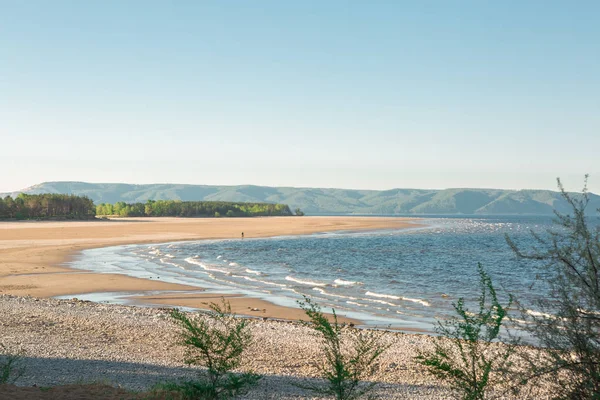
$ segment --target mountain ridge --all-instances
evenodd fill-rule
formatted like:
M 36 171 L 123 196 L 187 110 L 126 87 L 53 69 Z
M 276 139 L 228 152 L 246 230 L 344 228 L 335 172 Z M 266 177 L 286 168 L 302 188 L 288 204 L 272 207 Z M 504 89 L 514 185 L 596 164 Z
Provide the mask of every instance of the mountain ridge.
M 552 215 L 554 208 L 560 212 L 567 212 L 571 208 L 558 191 L 525 189 L 521 190 L 464 188 L 434 189 L 410 189 L 398 188 L 386 190 L 322 188 L 277 187 L 253 185 L 203 185 L 162 183 L 158 184 L 97 183 L 70 181 L 56 181 L 37 184 L 15 192 L 0 194 L 3 198 L 7 195 L 53 193 L 84 195 L 89 197 L 97 203 L 124 201 L 130 203 L 151 200 L 173 200 L 192 201 L 211 200 L 243 202 L 260 202 L 288 204 L 292 209 L 300 208 L 308 214 L 338 214 L 409 215 L 432 214 L 461 215 L 471 214 L 488 215 Z M 590 213 L 600 208 L 600 196 L 590 193 L 590 203 L 588 207 Z

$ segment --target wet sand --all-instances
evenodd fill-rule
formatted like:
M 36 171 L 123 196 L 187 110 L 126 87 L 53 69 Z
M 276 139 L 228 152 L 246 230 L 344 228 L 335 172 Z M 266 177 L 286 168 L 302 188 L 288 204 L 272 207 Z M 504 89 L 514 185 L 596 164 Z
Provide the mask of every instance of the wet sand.
M 226 218 L 133 218 L 109 220 L 40 222 L 36 221 L 12 222 L 0 222 L 0 293 L 44 298 L 89 293 L 114 292 L 136 292 L 157 291 L 181 291 L 180 295 L 176 293 L 137 297 L 136 301 L 146 304 L 160 304 L 198 308 L 207 308 L 207 304 L 219 299 L 221 295 L 197 293 L 201 288 L 130 277 L 117 274 L 100 274 L 70 269 L 65 264 L 75 254 L 81 250 L 115 245 L 208 239 L 239 238 L 243 231 L 246 238 L 305 234 L 336 231 L 353 231 L 408 228 L 418 226 L 416 219 L 368 217 L 304 217 Z M 304 315 L 301 310 L 275 305 L 266 301 L 239 295 L 227 295 L 234 312 L 246 315 L 297 320 Z

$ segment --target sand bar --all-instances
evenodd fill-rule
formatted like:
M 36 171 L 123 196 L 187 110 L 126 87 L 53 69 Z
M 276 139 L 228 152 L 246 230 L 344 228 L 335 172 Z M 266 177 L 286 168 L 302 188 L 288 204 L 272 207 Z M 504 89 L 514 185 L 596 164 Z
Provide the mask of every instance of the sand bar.
M 191 290 L 198 291 L 198 287 L 174 284 L 153 280 L 140 279 L 117 274 L 105 274 L 89 273 L 71 269 L 64 265 L 75 254 L 81 250 L 115 245 L 208 239 L 239 238 L 243 231 L 246 238 L 309 234 L 318 232 L 399 229 L 419 226 L 415 219 L 370 217 L 305 217 L 226 218 L 137 218 L 85 221 L 46 221 L 0 222 L 0 293 L 23 296 L 48 297 L 89 293 L 109 292 L 180 291 L 189 293 L 185 295 L 168 294 L 137 299 L 147 303 L 206 308 L 207 303 L 216 300 L 215 295 L 189 294 Z M 240 296 L 228 296 L 235 313 L 257 316 L 296 319 L 303 315 L 299 310 L 275 305 L 263 300 Z

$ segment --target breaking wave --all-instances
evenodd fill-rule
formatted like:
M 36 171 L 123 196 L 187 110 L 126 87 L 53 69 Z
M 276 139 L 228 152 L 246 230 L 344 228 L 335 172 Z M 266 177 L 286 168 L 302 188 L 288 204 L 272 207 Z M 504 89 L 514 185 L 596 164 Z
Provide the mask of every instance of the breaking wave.
M 381 294 L 368 291 L 366 294 L 367 296 L 379 298 L 385 298 L 395 300 L 399 300 L 411 302 L 420 304 L 424 306 L 429 307 L 430 303 L 424 300 L 405 297 L 385 294 Z
M 343 286 L 350 286 L 359 285 L 363 285 L 363 283 L 362 282 L 354 281 L 349 281 L 341 279 L 335 279 L 334 282 L 335 284 Z
M 289 276 L 285 276 L 285 280 L 293 282 L 304 285 L 324 287 L 328 285 L 326 283 L 314 282 L 315 281 L 302 280 Z
M 202 263 L 191 257 L 189 257 L 184 260 L 188 263 L 199 266 L 205 270 L 207 271 L 220 272 L 226 274 L 230 274 L 230 271 L 225 270 L 208 266 Z

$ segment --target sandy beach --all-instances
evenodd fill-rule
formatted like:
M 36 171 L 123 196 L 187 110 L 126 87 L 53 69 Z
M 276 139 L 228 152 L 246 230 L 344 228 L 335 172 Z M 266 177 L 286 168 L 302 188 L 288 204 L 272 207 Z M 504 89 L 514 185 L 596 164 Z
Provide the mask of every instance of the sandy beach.
M 197 370 L 184 366 L 184 348 L 178 345 L 178 330 L 165 309 L 92 303 L 75 299 L 57 300 L 52 296 L 109 291 L 174 291 L 166 294 L 138 296 L 137 302 L 157 305 L 161 304 L 205 308 L 210 301 L 218 301 L 220 296 L 205 293 L 199 288 L 109 274 L 99 274 L 70 269 L 63 264 L 78 251 L 89 248 L 134 243 L 157 243 L 170 241 L 236 237 L 243 231 L 246 237 L 304 234 L 327 231 L 413 228 L 419 221 L 393 218 L 297 217 L 291 218 L 218 219 L 133 219 L 109 221 L 71 222 L 16 222 L 0 223 L 0 341 L 8 351 L 22 354 L 25 373 L 17 383 L 21 387 L 7 386 L 0 388 L 0 397 L 17 399 L 94 398 L 116 399 L 133 398 L 125 390 L 147 390 L 159 382 L 193 378 Z M 295 399 L 316 398 L 313 393 L 297 386 L 317 382 L 322 357 L 319 340 L 310 329 L 297 321 L 303 314 L 297 309 L 276 306 L 265 301 L 237 295 L 226 295 L 236 313 L 270 318 L 256 318 L 249 321 L 254 340 L 246 355 L 242 370 L 252 370 L 264 376 L 259 385 L 242 398 L 253 399 Z M 384 345 L 389 347 L 379 361 L 376 371 L 369 379 L 378 383 L 376 392 L 381 398 L 429 400 L 451 398 L 449 389 L 427 373 L 414 359 L 420 350 L 430 349 L 435 338 L 421 334 L 417 335 L 390 331 L 375 331 Z M 534 387 L 525 396 L 522 392 L 518 398 L 546 399 L 547 393 Z M 85 387 L 81 383 L 98 383 L 113 387 Z M 72 385 L 41 391 L 39 387 L 51 387 L 58 385 Z M 94 390 L 105 393 L 99 397 Z
M 127 244 L 227 238 L 239 238 L 243 231 L 246 238 L 309 234 L 318 232 L 399 229 L 417 226 L 415 219 L 367 217 L 267 217 L 263 218 L 190 218 L 137 218 L 85 221 L 47 221 L 0 222 L 0 294 L 48 298 L 58 296 L 105 292 L 184 291 L 185 295 L 172 294 L 137 298 L 139 302 L 201 308 L 206 308 L 208 303 L 219 300 L 219 295 L 197 293 L 202 288 L 136 278 L 115 274 L 100 274 L 71 269 L 64 265 L 72 256 L 85 249 Z M 304 314 L 297 309 L 278 306 L 262 300 L 241 296 L 227 296 L 233 311 L 239 314 L 297 320 Z M 188 291 L 197 291 L 193 295 Z

